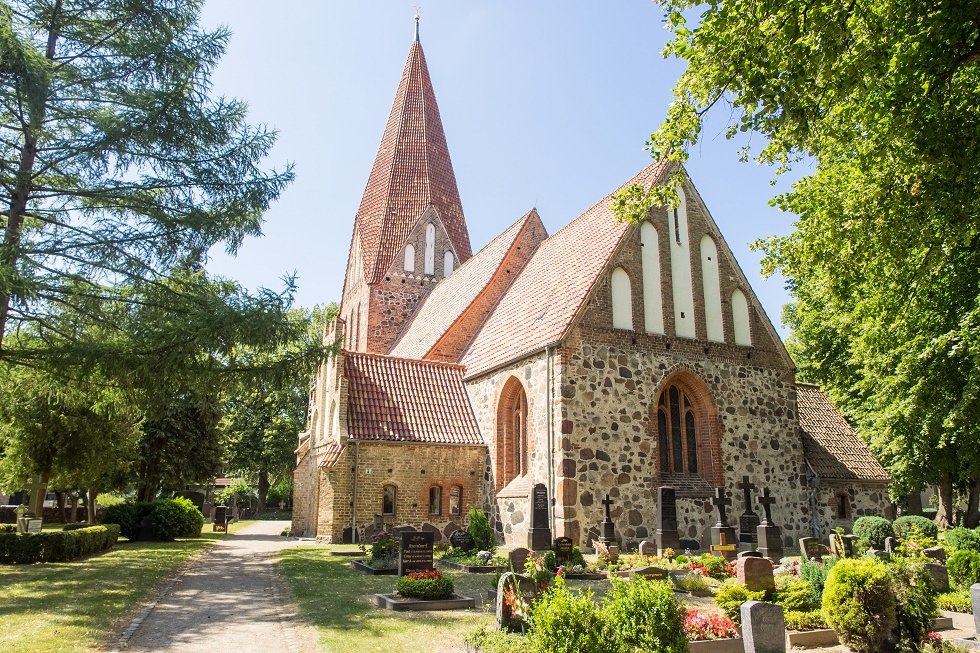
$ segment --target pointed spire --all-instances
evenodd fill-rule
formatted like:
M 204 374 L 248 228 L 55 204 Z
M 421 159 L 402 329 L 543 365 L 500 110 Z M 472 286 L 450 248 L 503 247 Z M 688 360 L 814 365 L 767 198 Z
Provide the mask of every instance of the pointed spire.
M 419 28 L 420 16 L 417 12 L 414 17 L 415 23 L 415 35 L 414 42 L 420 42 Z
M 366 280 L 371 283 L 383 278 L 391 263 L 401 253 L 409 234 L 426 208 L 431 204 L 437 210 L 461 263 L 471 256 L 471 247 L 444 131 L 421 44 L 416 39 L 411 46 L 377 155 L 366 186 L 356 218 L 356 228 L 359 232 Z

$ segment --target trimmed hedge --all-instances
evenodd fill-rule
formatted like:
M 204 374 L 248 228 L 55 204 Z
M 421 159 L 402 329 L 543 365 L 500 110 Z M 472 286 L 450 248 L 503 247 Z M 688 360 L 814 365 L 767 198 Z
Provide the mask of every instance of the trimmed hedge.
M 855 536 L 867 540 L 869 545 L 873 548 L 879 550 L 884 550 L 885 546 L 885 539 L 888 537 L 894 537 L 895 533 L 891 522 L 886 518 L 878 516 L 864 516 L 857 519 L 854 523 L 852 531 Z
M 897 518 L 892 524 L 895 534 L 898 539 L 905 539 L 910 535 L 913 528 L 918 528 L 922 535 L 931 538 L 937 538 L 938 534 L 938 528 L 935 522 L 926 517 L 911 515 L 908 515 Z
M 117 542 L 120 532 L 118 525 L 110 524 L 65 531 L 52 531 L 28 534 L 0 533 L 0 564 L 31 564 L 39 562 L 64 562 L 109 549 Z
M 160 499 L 151 503 L 122 503 L 107 508 L 103 520 L 104 524 L 116 524 L 120 526 L 122 536 L 134 541 L 140 536 L 142 521 L 148 516 L 153 529 L 153 539 L 160 541 L 169 541 L 179 538 L 190 538 L 199 537 L 204 523 L 203 515 L 190 500 L 181 497 L 174 499 Z

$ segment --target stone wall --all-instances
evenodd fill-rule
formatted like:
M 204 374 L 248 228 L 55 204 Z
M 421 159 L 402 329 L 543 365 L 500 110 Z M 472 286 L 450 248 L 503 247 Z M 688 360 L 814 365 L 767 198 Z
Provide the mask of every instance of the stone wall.
M 312 526 L 316 521 L 316 504 L 314 500 L 314 494 L 317 490 L 316 469 L 312 454 L 307 452 L 299 461 L 293 472 L 293 505 L 291 531 L 295 536 L 313 536 Z
M 886 483 L 877 482 L 843 481 L 824 479 L 819 482 L 816 492 L 817 520 L 821 539 L 825 539 L 834 528 L 843 527 L 849 532 L 856 518 L 868 515 L 888 517 L 890 503 Z M 843 518 L 839 517 L 840 501 L 841 494 L 846 498 Z

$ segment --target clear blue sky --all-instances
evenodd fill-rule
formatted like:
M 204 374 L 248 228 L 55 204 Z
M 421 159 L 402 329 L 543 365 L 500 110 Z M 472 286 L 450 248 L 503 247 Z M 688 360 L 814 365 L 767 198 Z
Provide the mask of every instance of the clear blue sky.
M 615 0 L 611 2 L 483 0 L 429 0 L 422 3 L 421 39 L 441 112 L 474 251 L 534 206 L 552 234 L 650 162 L 643 143 L 663 118 L 683 62 L 663 59 L 660 53 L 667 36 L 658 5 L 648 0 Z M 284 274 L 298 273 L 297 305 L 310 306 L 339 300 L 354 218 L 413 36 L 413 3 L 388 0 L 325 2 L 305 0 L 208 0 L 203 15 L 204 26 L 227 25 L 234 35 L 213 80 L 215 93 L 241 98 L 250 104 L 250 121 L 275 127 L 280 135 L 268 165 L 295 164 L 296 180 L 267 214 L 263 237 L 247 241 L 234 259 L 215 251 L 208 267 L 211 272 L 236 279 L 249 288 L 281 288 Z M 781 279 L 761 279 L 758 255 L 747 247 L 755 238 L 788 232 L 793 218 L 768 206 L 768 200 L 788 183 L 771 186 L 772 171 L 753 163 L 740 163 L 736 152 L 745 141 L 725 141 L 727 109 L 719 108 L 687 165 L 692 179 L 777 328 L 787 296 Z

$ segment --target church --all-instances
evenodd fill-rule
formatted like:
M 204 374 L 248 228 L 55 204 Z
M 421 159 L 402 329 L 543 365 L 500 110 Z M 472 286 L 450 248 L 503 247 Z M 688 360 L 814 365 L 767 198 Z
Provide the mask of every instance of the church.
M 685 173 L 677 208 L 654 208 L 640 224 L 618 222 L 610 207 L 616 188 L 553 235 L 532 208 L 474 254 L 423 47 L 415 35 L 384 133 L 355 218 L 339 316 L 325 331 L 325 342 L 340 346 L 319 368 L 311 391 L 308 427 L 298 438 L 292 533 L 331 543 L 360 541 L 379 523 L 434 532 L 437 540 L 464 526 L 470 505 L 485 509 L 503 544 L 527 546 L 531 535 L 532 491 L 543 494 L 549 532 L 586 547 L 599 536 L 607 495 L 618 541 L 627 548 L 653 536 L 659 486 L 676 489 L 679 536 L 706 544 L 717 517 L 711 501 L 717 487 L 733 498 L 732 520 L 740 513 L 743 479 L 776 497 L 771 510 L 787 545 L 801 537 L 823 534 L 862 515 L 886 513 L 888 475 L 818 387 L 796 382 L 793 363 L 695 187 Z M 657 161 L 624 182 L 623 186 L 664 184 L 674 165 Z

